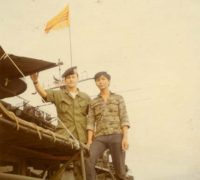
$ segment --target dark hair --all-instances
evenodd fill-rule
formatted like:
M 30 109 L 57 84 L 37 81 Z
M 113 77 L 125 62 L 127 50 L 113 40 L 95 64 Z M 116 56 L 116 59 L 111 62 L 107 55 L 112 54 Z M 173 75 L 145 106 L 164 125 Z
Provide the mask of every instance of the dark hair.
M 101 72 L 96 73 L 94 77 L 95 82 L 99 77 L 104 76 L 109 80 L 111 80 L 111 76 L 106 72 L 105 71 L 101 71 Z

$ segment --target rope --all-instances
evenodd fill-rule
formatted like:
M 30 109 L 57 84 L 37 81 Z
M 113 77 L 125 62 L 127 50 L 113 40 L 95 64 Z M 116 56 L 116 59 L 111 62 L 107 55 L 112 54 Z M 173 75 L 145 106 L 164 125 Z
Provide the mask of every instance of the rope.
M 8 54 L 4 53 L 1 58 L 0 61 L 3 57 L 5 59 L 7 56 L 8 58 L 16 68 L 23 77 L 25 78 L 25 75 L 23 73 L 18 67 L 12 59 Z M 80 147 L 80 146 L 79 142 L 67 128 L 61 120 L 59 118 L 59 120 L 64 128 L 67 132 L 72 138 L 75 142 L 77 145 L 79 149 Z M 41 138 L 41 133 L 40 135 L 39 129 L 37 129 L 39 137 Z M 43 97 L 41 98 L 45 101 Z
M 17 132 L 19 130 L 20 126 L 19 125 L 19 121 L 13 112 L 8 112 L 13 119 L 15 120 L 17 128 Z
M 80 147 L 80 143 L 79 142 L 68 129 L 62 121 L 58 118 L 58 122 L 59 120 L 62 126 L 63 126 L 65 130 L 72 138 L 75 142 L 75 145 L 76 143 L 78 150 Z M 45 102 L 47 101 L 41 96 L 42 100 Z
M 68 129 L 62 121 L 58 118 L 58 122 L 59 120 L 60 122 L 66 131 L 72 138 L 75 142 L 75 143 L 78 147 L 79 149 L 80 147 L 80 143 L 79 142 Z M 72 146 L 73 146 L 73 145 L 72 144 Z
M 5 116 L 6 115 L 12 119 L 14 119 L 16 123 L 17 128 L 17 132 L 18 131 L 20 127 L 19 122 L 19 121 L 13 112 L 9 111 L 7 111 L 5 107 L 4 107 L 2 103 L 0 103 L 0 108 L 3 112 L 4 114 L 5 112 Z
M 39 128 L 36 124 L 35 126 L 40 140 L 42 139 L 41 131 L 40 133 Z
M 55 133 L 54 133 L 51 131 L 47 129 L 46 132 L 48 132 L 52 135 L 53 139 L 54 144 L 55 143 L 57 139 L 56 138 Z
M 10 58 L 9 59 L 19 72 L 25 79 L 25 75 L 23 73 L 18 67 L 15 63 L 10 57 L 7 53 L 6 56 L 6 57 Z
M 5 53 L 1 56 L 0 60 L 2 60 L 6 58 L 6 53 Z

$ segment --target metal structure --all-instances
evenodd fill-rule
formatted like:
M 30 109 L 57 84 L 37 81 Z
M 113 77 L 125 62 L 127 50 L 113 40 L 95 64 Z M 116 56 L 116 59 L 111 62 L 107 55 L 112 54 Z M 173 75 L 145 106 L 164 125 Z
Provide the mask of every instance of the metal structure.
M 0 180 L 34 180 L 38 179 L 55 180 L 75 180 L 74 173 L 74 161 L 79 161 L 81 166 L 83 180 L 86 180 L 84 158 L 88 156 L 88 150 L 86 146 L 76 141 L 71 137 L 67 138 L 59 134 L 55 133 L 55 126 L 51 124 L 52 116 L 42 111 L 38 107 L 34 107 L 25 101 L 19 106 L 14 106 L 4 101 L 0 100 Z M 37 59 L 6 54 L 0 45 L 0 99 L 17 96 L 26 90 L 27 86 L 25 82 L 21 78 L 31 74 L 37 72 L 57 66 L 57 64 Z M 96 167 L 98 180 L 107 180 L 115 179 L 112 164 L 108 158 L 101 158 Z M 105 157 L 109 157 L 107 153 Z
M 18 117 L 11 111 L 7 110 L 4 105 L 0 103 L 0 161 L 0 167 L 10 166 L 8 173 L 21 175 L 40 178 L 45 179 L 52 178 L 54 173 L 59 170 L 62 165 L 66 166 L 76 159 L 81 157 L 82 150 L 73 139 L 69 138 L 67 139 L 60 135 L 55 133 L 51 129 L 46 129 L 35 124 L 36 123 L 26 121 Z

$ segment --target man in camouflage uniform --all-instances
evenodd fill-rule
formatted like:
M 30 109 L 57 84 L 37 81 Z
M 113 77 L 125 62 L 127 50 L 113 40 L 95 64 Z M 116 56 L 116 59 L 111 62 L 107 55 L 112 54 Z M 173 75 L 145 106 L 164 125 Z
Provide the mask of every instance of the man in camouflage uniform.
M 123 97 L 117 94 L 110 92 L 109 87 L 111 77 L 108 73 L 103 71 L 96 74 L 94 78 L 96 84 L 100 91 L 99 95 L 91 101 L 89 110 L 87 127 L 88 133 L 88 144 L 90 147 L 90 156 L 87 160 L 86 166 L 87 164 L 86 172 L 87 180 L 95 180 L 96 176 L 95 167 L 97 160 L 103 153 L 107 149 L 109 149 L 111 154 L 113 164 L 115 171 L 115 175 L 117 179 L 124 180 L 126 179 L 125 160 L 125 152 L 128 148 L 128 136 L 127 138 L 128 129 L 130 126 L 127 114 L 126 107 L 124 102 Z
M 70 135 L 69 134 L 63 126 L 62 123 L 63 123 L 69 131 L 78 141 L 85 144 L 87 141 L 87 135 L 86 128 L 88 108 L 90 100 L 90 97 L 86 94 L 82 92 L 77 88 L 78 78 L 77 67 L 72 67 L 68 69 L 67 69 L 62 76 L 64 79 L 66 86 L 64 89 L 54 90 L 44 90 L 43 88 L 38 81 L 38 73 L 31 75 L 31 78 L 37 91 L 46 101 L 54 103 L 56 107 L 58 117 L 62 122 L 61 124 L 59 120 L 56 132 L 65 136 L 65 137 L 69 137 Z M 76 167 L 74 171 L 77 171 Z M 77 177 L 76 179 L 82 179 Z

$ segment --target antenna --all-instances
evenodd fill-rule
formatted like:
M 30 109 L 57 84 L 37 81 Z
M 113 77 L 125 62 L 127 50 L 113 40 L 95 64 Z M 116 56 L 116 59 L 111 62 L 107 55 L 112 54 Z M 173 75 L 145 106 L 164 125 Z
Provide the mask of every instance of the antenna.
M 59 78 L 61 81 L 61 65 L 63 65 L 63 62 L 59 60 L 61 59 L 59 57 L 58 62 L 57 64 L 59 68 Z

